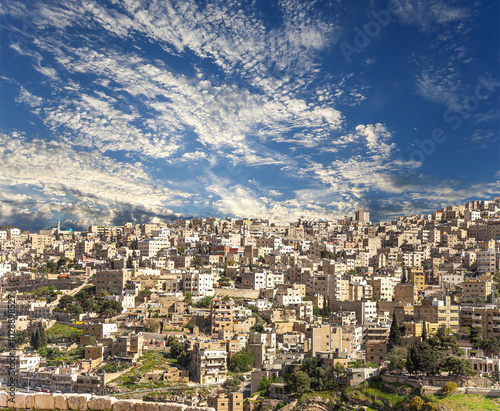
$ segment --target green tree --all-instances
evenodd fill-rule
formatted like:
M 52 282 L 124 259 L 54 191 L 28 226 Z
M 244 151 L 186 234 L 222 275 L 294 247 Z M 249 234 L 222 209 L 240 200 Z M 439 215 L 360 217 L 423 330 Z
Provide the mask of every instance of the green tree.
M 465 359 L 458 358 L 449 356 L 445 359 L 442 366 L 442 370 L 447 371 L 455 375 L 464 376 L 474 375 L 477 372 L 473 370 L 471 362 Z
M 34 343 L 33 349 L 38 350 L 40 347 L 41 349 L 40 340 L 40 331 L 38 327 L 35 332 Z
M 39 327 L 39 347 L 46 347 L 47 345 L 47 338 L 45 329 L 42 324 L 42 326 Z
M 218 282 L 220 287 L 229 287 L 231 286 L 231 282 L 230 278 L 226 277 L 221 277 Z
M 246 372 L 251 371 L 254 363 L 254 355 L 250 352 L 246 351 L 242 351 L 233 355 L 230 362 L 229 369 L 233 372 L 237 372 L 242 373 Z
M 472 343 L 474 347 L 479 348 L 481 347 L 483 340 L 482 341 L 482 336 L 483 330 L 481 326 L 477 326 L 475 327 L 470 327 L 469 338 L 470 342 Z
M 421 410 L 425 403 L 423 399 L 421 397 L 417 396 L 416 395 L 408 405 L 409 410 L 413 411 L 417 411 Z
M 134 268 L 133 259 L 132 260 L 132 255 L 129 255 L 127 259 L 126 268 L 129 269 Z
M 499 356 L 500 354 L 500 338 L 496 337 L 492 337 L 482 341 L 481 346 L 481 347 L 485 353 L 486 354 L 492 356 Z
M 249 305 L 248 307 L 252 312 L 252 314 L 258 314 L 259 310 L 257 306 L 253 305 Z
M 187 366 L 190 362 L 190 358 L 189 354 L 186 349 L 186 345 L 178 341 L 174 338 L 175 339 L 169 340 L 170 354 L 171 358 L 176 359 L 179 365 L 183 366 Z
M 302 371 L 298 371 L 289 375 L 287 387 L 289 391 L 293 393 L 298 392 L 303 392 L 309 390 L 311 384 L 311 380 L 309 376 L 306 372 Z
M 123 311 L 123 307 L 121 303 L 115 300 L 108 300 L 104 302 L 103 302 L 101 307 L 99 311 L 101 313 L 108 313 L 112 316 L 115 316 L 119 314 Z
M 143 297 L 148 297 L 152 295 L 152 291 L 148 289 L 143 289 L 139 292 L 139 296 L 145 298 Z
M 306 372 L 310 379 L 310 385 L 313 389 L 317 389 L 321 391 L 324 387 L 326 383 L 326 378 L 324 369 L 321 366 L 321 362 L 316 356 L 311 358 L 306 358 L 303 363 L 302 371 Z
M 390 371 L 399 370 L 403 370 L 406 366 L 408 351 L 405 347 L 396 346 L 392 348 L 390 354 L 386 357 L 389 362 L 388 368 Z
M 344 385 L 347 383 L 349 374 L 348 373 L 346 369 L 342 363 L 336 363 L 332 370 L 331 371 L 331 377 L 332 377 L 327 383 L 327 387 L 330 389 L 338 389 L 340 385 Z
M 262 380 L 260 381 L 259 386 L 259 391 L 268 391 L 270 387 L 271 383 L 273 383 L 273 379 L 264 376 Z
M 31 330 L 30 343 L 31 346 L 35 351 L 38 347 L 39 333 L 37 333 L 38 329 L 39 328 L 32 328 Z
M 435 375 L 439 373 L 440 366 L 440 362 L 442 355 L 438 348 L 433 346 L 427 342 L 422 342 L 417 344 L 416 359 L 416 370 L 427 374 L 428 375 Z
M 412 374 L 417 373 L 419 370 L 419 348 L 417 344 L 412 344 L 408 352 L 407 357 L 406 367 L 409 373 Z
M 389 346 L 389 350 L 393 350 L 391 349 L 396 346 L 400 346 L 400 329 L 398 325 L 397 319 L 395 311 L 394 311 L 393 315 L 393 319 L 391 325 L 388 341 Z
M 264 326 L 262 324 L 258 323 L 257 323 L 252 327 L 250 328 L 250 332 L 251 331 L 255 332 L 260 333 L 264 332 Z
M 69 295 L 65 295 L 61 297 L 58 304 L 58 308 L 64 311 L 68 309 L 75 301 L 75 297 Z
M 198 254 L 194 256 L 191 262 L 191 266 L 197 268 L 199 268 L 203 266 L 204 264 L 203 257 Z
M 500 373 L 498 365 L 495 365 L 495 369 L 494 370 L 489 376 L 490 380 L 494 383 L 500 383 Z
M 425 321 L 423 322 L 422 333 L 422 341 L 426 341 L 428 337 L 427 329 L 427 325 Z
M 241 384 L 244 379 L 244 377 L 240 374 L 236 374 L 233 378 L 226 380 L 226 381 L 223 386 L 229 392 L 237 392 L 240 388 Z
M 90 313 L 95 311 L 95 304 L 93 299 L 89 298 L 82 300 L 80 304 L 81 308 L 86 312 Z
M 196 303 L 197 307 L 204 308 L 210 307 L 212 301 L 212 297 L 210 296 L 206 296 L 202 298 Z

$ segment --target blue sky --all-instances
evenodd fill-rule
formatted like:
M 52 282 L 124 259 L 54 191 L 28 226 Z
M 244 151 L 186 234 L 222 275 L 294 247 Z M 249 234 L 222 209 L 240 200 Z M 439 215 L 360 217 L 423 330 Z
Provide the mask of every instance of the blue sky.
M 54 226 L 59 216 L 64 227 L 82 228 L 90 224 L 119 224 L 123 221 L 146 222 L 186 216 L 260 217 L 289 222 L 301 216 L 329 219 L 352 214 L 359 207 L 369 210 L 374 221 L 433 210 L 472 199 L 487 199 L 500 194 L 499 185 L 499 37 L 499 6 L 497 1 L 392 0 L 388 1 L 152 1 L 128 0 L 92 1 L 4 1 L 0 6 L 1 27 L 0 190 L 0 221 L 33 230 Z

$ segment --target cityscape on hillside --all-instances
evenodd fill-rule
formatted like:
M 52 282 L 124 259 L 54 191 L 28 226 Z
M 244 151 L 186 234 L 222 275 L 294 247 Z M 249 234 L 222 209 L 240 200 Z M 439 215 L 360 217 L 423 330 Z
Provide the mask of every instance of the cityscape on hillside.
M 442 208 L 428 215 L 403 216 L 394 220 L 372 224 L 368 213 L 360 209 L 354 215 L 331 221 L 303 219 L 284 225 L 261 219 L 207 218 L 179 220 L 166 224 L 149 223 L 114 226 L 90 225 L 87 231 L 78 232 L 57 227 L 34 234 L 4 225 L 0 231 L 1 342 L 0 379 L 3 388 L 14 380 L 19 393 L 92 394 L 213 408 L 217 410 L 242 410 L 247 397 L 252 399 L 253 407 L 295 405 L 303 393 L 329 390 L 350 399 L 359 387 L 375 378 L 402 383 L 417 382 L 431 390 L 458 389 L 464 386 L 497 387 L 500 382 L 500 309 L 498 305 L 500 286 L 500 197 Z M 14 342 L 9 333 L 9 316 L 15 301 Z M 15 373 L 8 367 L 15 351 Z M 335 395 L 328 401 L 341 401 Z
M 500 0 L 2 0 L 0 4 L 0 411 L 500 411 Z

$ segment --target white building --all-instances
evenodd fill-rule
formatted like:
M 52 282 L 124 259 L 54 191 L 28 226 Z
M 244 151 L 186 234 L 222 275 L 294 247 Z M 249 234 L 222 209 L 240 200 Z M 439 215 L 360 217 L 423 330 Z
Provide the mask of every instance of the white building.
M 141 256 L 150 257 L 154 257 L 162 250 L 170 247 L 170 242 L 168 238 L 161 238 L 157 237 L 155 238 L 146 239 L 138 241 L 138 248 L 140 251 Z
M 190 293 L 194 296 L 205 296 L 214 294 L 214 287 L 213 289 L 214 278 L 213 274 L 209 273 L 202 273 L 190 271 L 182 273 L 183 290 Z

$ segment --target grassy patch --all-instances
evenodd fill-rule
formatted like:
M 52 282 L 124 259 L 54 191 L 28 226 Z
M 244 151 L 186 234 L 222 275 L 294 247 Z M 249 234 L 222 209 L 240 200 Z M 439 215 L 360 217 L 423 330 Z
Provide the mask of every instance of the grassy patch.
M 469 410 L 474 411 L 496 411 L 500 410 L 500 398 L 496 397 L 488 397 L 477 395 L 456 394 L 448 397 L 442 397 L 434 396 L 437 400 L 438 404 L 443 406 L 450 410 L 457 411 Z
M 357 387 L 348 387 L 346 390 L 346 395 L 355 398 L 369 402 L 379 409 L 384 409 L 384 404 L 383 400 L 388 401 L 392 406 L 397 407 L 402 403 L 403 403 L 410 393 L 411 389 L 402 391 L 406 391 L 401 394 L 389 392 L 384 386 L 384 384 L 379 380 L 370 380 Z M 397 387 L 401 390 L 406 387 Z

